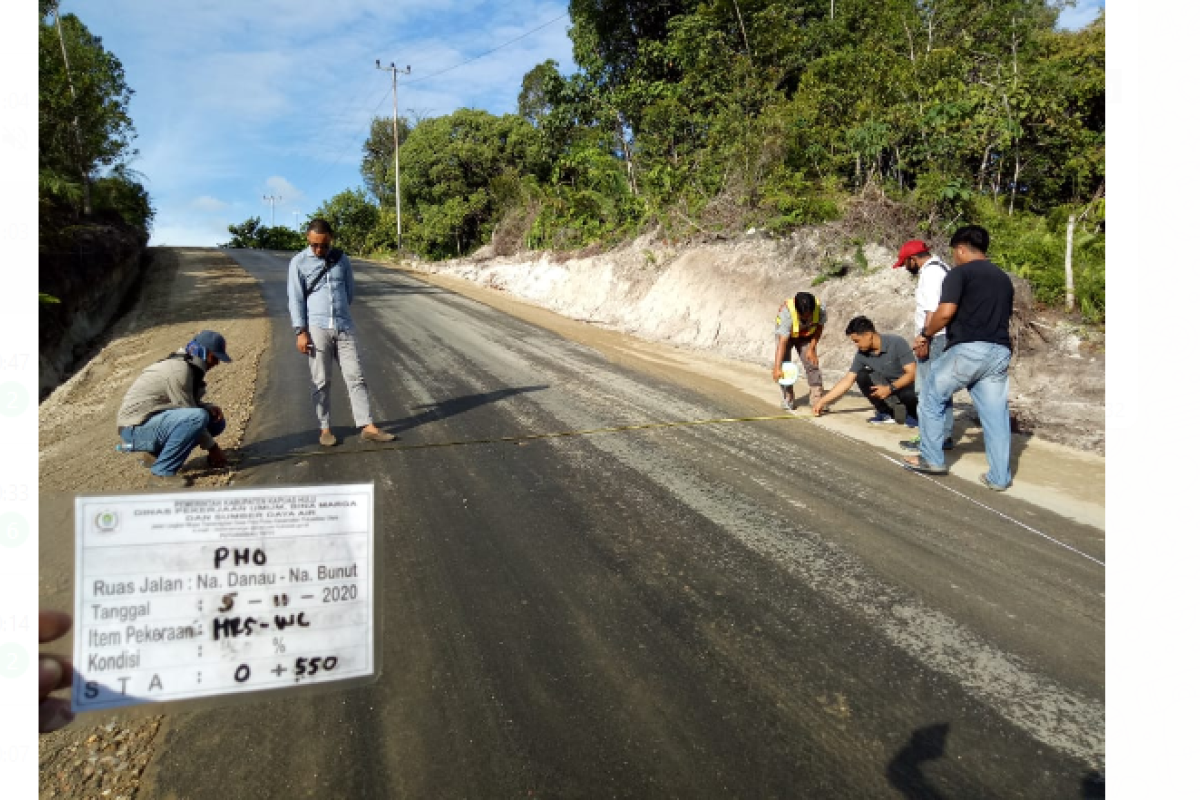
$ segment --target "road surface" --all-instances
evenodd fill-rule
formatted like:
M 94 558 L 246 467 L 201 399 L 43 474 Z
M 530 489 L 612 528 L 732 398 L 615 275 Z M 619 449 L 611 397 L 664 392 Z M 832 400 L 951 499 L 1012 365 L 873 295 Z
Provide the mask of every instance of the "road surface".
M 1100 532 L 958 479 L 932 479 L 905 472 L 876 449 L 797 419 L 671 427 L 505 442 L 483 440 L 658 422 L 761 416 L 771 411 L 744 397 L 703 394 L 635 364 L 612 364 L 595 350 L 394 270 L 359 264 L 354 311 L 378 423 L 409 449 L 382 449 L 357 439 L 340 377 L 334 380 L 335 430 L 346 441 L 332 452 L 319 449 L 304 360 L 296 351 L 286 310 L 286 256 L 255 251 L 226 251 L 260 281 L 272 321 L 272 346 L 264 358 L 238 486 L 374 481 L 381 584 L 380 679 L 366 688 L 260 701 L 172 715 L 145 787 L 146 796 L 202 798 L 389 797 L 1088 797 L 1104 758 L 1104 551 Z

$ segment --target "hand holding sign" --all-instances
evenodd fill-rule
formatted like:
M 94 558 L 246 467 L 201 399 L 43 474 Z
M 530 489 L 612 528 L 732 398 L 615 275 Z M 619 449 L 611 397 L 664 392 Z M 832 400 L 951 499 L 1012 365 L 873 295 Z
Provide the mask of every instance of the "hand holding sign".
M 203 697 L 374 676 L 373 596 L 373 486 L 357 485 L 269 490 L 233 490 L 119 497 L 81 497 L 76 500 L 77 539 L 76 662 L 79 675 L 73 690 L 73 710 L 106 709 L 132 704 Z

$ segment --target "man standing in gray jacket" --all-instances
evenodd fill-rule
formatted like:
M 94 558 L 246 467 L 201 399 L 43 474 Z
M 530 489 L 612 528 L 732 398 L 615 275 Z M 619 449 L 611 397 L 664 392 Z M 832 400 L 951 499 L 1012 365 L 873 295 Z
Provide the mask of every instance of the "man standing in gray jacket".
M 354 296 L 354 277 L 349 260 L 341 250 L 332 249 L 333 231 L 327 220 L 316 218 L 311 221 L 307 230 L 308 247 L 293 257 L 289 265 L 287 282 L 289 309 L 298 351 L 308 357 L 313 388 L 312 394 L 321 431 L 319 441 L 322 446 L 334 446 L 339 442 L 331 430 L 329 377 L 333 360 L 339 362 L 350 398 L 355 424 L 362 429 L 362 438 L 369 441 L 384 442 L 395 440 L 395 436 L 379 429 L 373 424 L 368 389 L 362 373 L 356 335 L 349 308 Z
M 227 422 L 219 406 L 202 402 L 206 388 L 205 379 L 208 372 L 222 362 L 230 362 L 224 337 L 215 331 L 202 331 L 180 350 L 146 368 L 127 391 L 117 415 L 118 434 L 122 441 L 121 450 L 148 454 L 144 460 L 150 467 L 150 486 L 168 489 L 190 486 L 190 479 L 177 474 L 193 448 L 197 446 L 208 452 L 208 466 L 218 468 L 228 465 L 225 456 L 214 438 L 224 431 Z

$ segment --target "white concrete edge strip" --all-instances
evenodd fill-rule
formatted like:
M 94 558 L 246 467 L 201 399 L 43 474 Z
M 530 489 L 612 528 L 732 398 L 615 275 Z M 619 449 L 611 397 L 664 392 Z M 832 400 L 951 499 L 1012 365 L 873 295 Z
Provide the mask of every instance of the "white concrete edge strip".
M 1055 544 L 1103 567 L 1105 563 L 1083 552 L 985 504 L 951 487 L 940 481 L 935 480 L 928 475 L 909 470 L 913 474 L 925 479 L 934 485 L 959 497 L 964 499 L 993 514 L 1033 533 Z M 824 430 L 849 441 L 865 446 L 869 445 L 826 426 L 819 426 Z M 902 461 L 883 453 L 876 454 L 890 462 L 904 469 L 905 465 Z
M 981 502 L 938 481 L 927 475 L 913 472 L 918 476 L 927 480 L 933 484 L 978 506 L 1053 543 L 1103 567 L 1105 563 L 1063 542 L 1052 537 Z M 904 468 L 904 463 L 890 456 L 880 453 L 882 458 L 900 466 Z

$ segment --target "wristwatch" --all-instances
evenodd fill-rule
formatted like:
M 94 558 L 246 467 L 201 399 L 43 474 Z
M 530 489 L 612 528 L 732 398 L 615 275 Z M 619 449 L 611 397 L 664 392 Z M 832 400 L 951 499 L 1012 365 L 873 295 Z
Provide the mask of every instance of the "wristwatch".
M 887 385 L 892 394 L 895 394 L 897 391 L 897 389 L 892 382 L 889 381 Z

